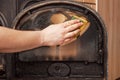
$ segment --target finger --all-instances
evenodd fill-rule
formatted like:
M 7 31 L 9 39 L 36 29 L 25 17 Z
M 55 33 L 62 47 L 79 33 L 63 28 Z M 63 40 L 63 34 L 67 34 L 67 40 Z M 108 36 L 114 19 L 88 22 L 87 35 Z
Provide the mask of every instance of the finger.
M 62 44 L 59 46 L 63 46 L 68 44 L 76 40 L 78 38 L 68 38 L 70 39 L 66 39 L 63 44 Z
M 65 34 L 64 39 L 67 39 L 68 38 L 77 36 L 80 32 L 80 29 L 78 29 L 76 30 Z
M 78 23 L 71 25 L 70 26 L 66 28 L 66 32 L 70 32 L 78 28 L 80 28 L 80 25 L 81 27 L 83 23 L 81 22 L 79 23 Z
M 79 23 L 80 21 L 76 19 L 74 20 L 67 21 L 63 23 L 62 23 L 64 27 L 67 27 L 76 23 Z

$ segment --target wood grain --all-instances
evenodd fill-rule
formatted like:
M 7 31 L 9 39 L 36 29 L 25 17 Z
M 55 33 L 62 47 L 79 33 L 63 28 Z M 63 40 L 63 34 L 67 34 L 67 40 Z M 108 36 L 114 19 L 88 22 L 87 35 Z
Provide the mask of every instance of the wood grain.
M 120 22 L 120 18 L 119 14 L 120 16 L 120 11 L 119 7 L 120 3 L 120 0 L 108 0 L 110 1 L 106 0 L 99 0 L 98 5 L 98 10 L 100 14 L 104 20 L 105 23 L 107 28 L 108 34 L 108 56 L 109 54 L 108 59 L 108 72 L 109 70 L 108 76 L 109 76 L 108 80 L 114 80 L 119 77 L 120 77 L 120 48 L 119 50 L 120 46 L 120 35 L 119 37 L 120 33 L 120 24 L 119 20 Z

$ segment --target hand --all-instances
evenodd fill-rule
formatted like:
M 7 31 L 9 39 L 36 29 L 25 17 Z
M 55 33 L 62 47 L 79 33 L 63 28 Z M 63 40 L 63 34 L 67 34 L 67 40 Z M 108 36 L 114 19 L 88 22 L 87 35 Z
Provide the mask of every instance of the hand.
M 78 21 L 80 20 L 69 20 L 71 21 L 67 21 L 63 23 L 51 25 L 41 31 L 42 38 L 43 42 L 43 46 L 51 46 L 60 45 L 64 45 L 69 43 L 77 39 L 76 38 L 75 36 L 79 34 L 80 32 L 80 27 L 82 24 L 82 23 Z

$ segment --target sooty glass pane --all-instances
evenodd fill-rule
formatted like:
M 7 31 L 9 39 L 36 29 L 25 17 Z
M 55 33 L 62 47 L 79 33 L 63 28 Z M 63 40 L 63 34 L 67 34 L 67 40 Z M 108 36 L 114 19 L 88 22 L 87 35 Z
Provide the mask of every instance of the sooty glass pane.
M 99 25 L 94 21 L 94 18 L 90 19 L 89 19 L 90 23 L 90 26 L 86 32 L 75 41 L 67 45 L 60 47 L 42 47 L 34 49 L 27 51 L 22 52 L 18 54 L 19 60 L 24 61 L 71 61 L 69 60 L 76 61 L 88 61 L 93 62 L 97 61 L 98 57 L 97 50 L 98 52 L 98 46 L 97 48 L 98 42 L 98 37 L 99 33 L 97 31 L 97 27 L 95 26 Z M 31 19 L 32 23 L 30 22 L 27 23 L 27 22 L 23 24 L 21 29 L 30 30 L 41 30 L 48 26 L 48 25 L 52 24 L 50 20 L 50 19 L 52 15 L 53 14 L 55 14 L 51 11 L 45 11 L 47 12 L 36 14 L 34 18 L 35 19 Z M 87 17 L 89 18 L 89 16 Z

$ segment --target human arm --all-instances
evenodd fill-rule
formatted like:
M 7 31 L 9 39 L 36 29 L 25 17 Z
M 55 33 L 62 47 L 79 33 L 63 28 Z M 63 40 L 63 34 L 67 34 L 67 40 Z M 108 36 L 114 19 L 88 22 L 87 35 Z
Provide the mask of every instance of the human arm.
M 31 49 L 42 46 L 48 46 L 63 45 L 71 42 L 75 40 L 76 39 L 75 36 L 76 35 L 80 32 L 79 27 L 83 24 L 78 22 L 80 21 L 76 20 L 72 20 L 70 21 L 69 21 L 62 23 L 48 26 L 48 27 L 40 31 L 23 31 L 10 29 L 2 27 L 0 27 L 0 52 L 2 52 L 9 53 L 22 51 Z

